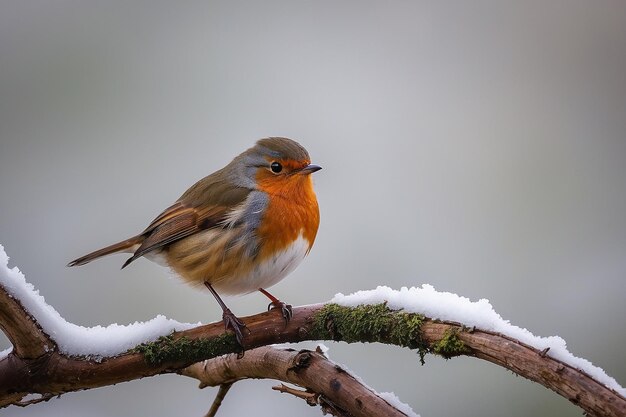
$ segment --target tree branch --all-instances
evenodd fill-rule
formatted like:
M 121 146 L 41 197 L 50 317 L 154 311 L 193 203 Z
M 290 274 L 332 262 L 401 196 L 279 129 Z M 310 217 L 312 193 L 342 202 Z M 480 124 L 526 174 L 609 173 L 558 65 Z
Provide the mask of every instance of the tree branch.
M 228 355 L 197 363 L 183 369 L 179 373 L 199 380 L 201 389 L 207 386 L 220 386 L 225 383 L 232 383 L 241 379 L 254 378 L 274 379 L 304 387 L 308 390 L 301 391 L 282 386 L 275 388 L 281 392 L 287 392 L 305 400 L 310 405 L 321 405 L 323 409 L 335 415 L 362 417 L 375 416 L 406 417 L 407 415 L 391 405 L 345 370 L 339 365 L 329 360 L 321 353 L 308 350 L 283 349 L 271 347 L 263 347 L 246 352 L 243 358 L 239 359 L 234 354 Z
M 435 321 L 416 314 L 390 310 L 383 304 L 350 308 L 331 304 L 317 304 L 293 309 L 293 318 L 286 327 L 281 315 L 273 311 L 243 318 L 250 332 L 244 342 L 248 350 L 271 344 L 315 340 L 332 340 L 349 342 L 377 342 L 417 349 L 422 357 L 427 351 L 448 357 L 464 354 L 480 358 L 499 365 L 549 388 L 581 407 L 590 415 L 603 416 L 626 416 L 626 399 L 583 372 L 509 337 L 480 330 L 469 330 L 457 323 Z M 19 403 L 28 393 L 37 393 L 46 398 L 68 392 L 104 386 L 158 374 L 175 372 L 199 361 L 239 351 L 233 333 L 224 333 L 222 322 L 215 323 L 172 334 L 155 342 L 141 345 L 123 354 L 96 362 L 82 357 L 69 357 L 59 352 L 19 303 L 8 295 L 0 285 L 0 324 L 16 347 L 12 353 L 0 360 L 0 406 Z
M 19 300 L 10 295 L 0 284 L 0 327 L 9 339 L 13 346 L 15 354 L 24 359 L 33 359 L 44 355 L 46 351 L 55 349 L 56 345 L 41 329 L 36 322 L 24 308 Z
M 232 386 L 233 382 L 225 383 L 220 384 L 218 391 L 210 409 L 205 415 L 205 417 L 215 417 L 215 416 L 225 397 L 228 392 Z M 200 388 L 204 388 L 201 383 Z

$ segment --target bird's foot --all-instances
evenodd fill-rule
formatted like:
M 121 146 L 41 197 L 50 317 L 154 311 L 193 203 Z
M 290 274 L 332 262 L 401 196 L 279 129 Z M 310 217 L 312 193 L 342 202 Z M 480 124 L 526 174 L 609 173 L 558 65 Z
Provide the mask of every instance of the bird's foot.
M 242 329 L 249 331 L 244 322 L 232 313 L 230 309 L 226 308 L 223 312 L 223 316 L 222 316 L 225 327 L 225 330 L 231 329 L 234 333 L 237 341 L 240 346 L 244 349 L 243 340 L 243 336 Z M 241 356 L 243 356 L 243 352 L 242 350 Z
M 292 308 L 292 306 L 283 302 L 279 300 L 276 300 L 271 302 L 268 306 L 268 311 L 276 309 L 280 309 L 282 315 L 285 320 L 286 324 L 290 321 L 293 315 Z

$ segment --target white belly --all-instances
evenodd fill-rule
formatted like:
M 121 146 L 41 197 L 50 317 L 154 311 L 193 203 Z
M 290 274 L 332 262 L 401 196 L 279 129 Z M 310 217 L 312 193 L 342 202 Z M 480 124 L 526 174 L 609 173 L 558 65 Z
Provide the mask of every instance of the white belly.
M 301 236 L 292 244 L 292 245 L 263 262 L 255 266 L 250 272 L 243 276 L 215 282 L 213 287 L 221 294 L 243 294 L 252 292 L 262 288 L 268 288 L 277 283 L 285 277 L 295 269 L 308 253 L 309 247 L 309 242 Z

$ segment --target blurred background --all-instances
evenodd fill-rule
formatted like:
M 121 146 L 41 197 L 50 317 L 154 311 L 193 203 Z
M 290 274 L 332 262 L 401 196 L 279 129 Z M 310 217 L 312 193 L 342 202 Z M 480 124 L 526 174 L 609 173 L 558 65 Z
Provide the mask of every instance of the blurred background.
M 12 261 L 68 321 L 87 326 L 148 320 L 159 313 L 184 322 L 219 321 L 221 311 L 210 295 L 185 286 L 164 269 L 143 259 L 120 272 L 125 256 L 113 256 L 80 268 L 66 269 L 69 260 L 140 231 L 192 183 L 219 168 L 262 136 L 286 136 L 299 140 L 324 169 L 314 176 L 323 219 L 314 249 L 300 267 L 271 291 L 294 305 L 317 303 L 343 293 L 385 285 L 397 288 L 425 283 L 474 299 L 487 298 L 504 318 L 541 336 L 560 334 L 574 354 L 587 358 L 626 385 L 626 255 L 626 5 L 621 1 L 559 1 L 515 2 L 483 1 L 326 2 L 0 1 L 0 239 Z M 378 391 L 393 391 L 423 416 L 580 416 L 582 411 L 550 391 L 485 362 L 465 357 L 446 361 L 430 356 L 422 367 L 415 352 L 385 346 L 328 343 L 332 360 L 345 364 Z M 177 376 L 161 376 L 73 394 L 23 409 L 12 407 L 1 411 L 6 416 L 204 415 L 216 391 L 197 389 L 197 382 Z M 295 398 L 271 391 L 272 381 L 249 381 L 236 384 L 224 403 L 220 416 L 322 415 Z M 241 316 L 263 311 L 268 303 L 261 294 L 225 299 L 231 308 Z M 0 350 L 10 345 L 0 338 Z

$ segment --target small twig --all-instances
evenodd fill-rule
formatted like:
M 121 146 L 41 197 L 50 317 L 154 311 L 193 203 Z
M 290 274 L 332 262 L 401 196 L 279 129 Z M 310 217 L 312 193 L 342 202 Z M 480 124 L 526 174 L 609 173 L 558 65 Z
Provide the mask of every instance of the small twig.
M 324 415 L 329 414 L 339 417 L 350 417 L 350 414 L 341 409 L 318 393 L 314 393 L 308 390 L 300 390 L 281 384 L 282 385 L 272 387 L 272 389 L 283 393 L 290 394 L 306 401 L 308 405 L 313 406 L 319 405 L 323 411 Z
M 227 382 L 229 383 L 224 383 L 220 385 L 218 391 L 210 409 L 205 415 L 205 417 L 214 417 L 222 403 L 226 395 L 234 383 L 235 382 Z
M 295 389 L 285 385 L 281 383 L 281 384 L 277 386 L 273 386 L 272 389 L 279 392 L 284 393 L 290 394 L 296 397 L 304 400 L 310 405 L 318 405 L 317 397 L 319 397 L 319 394 L 314 393 L 304 390 Z

